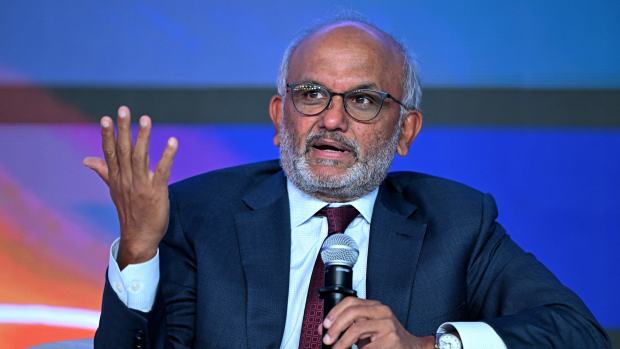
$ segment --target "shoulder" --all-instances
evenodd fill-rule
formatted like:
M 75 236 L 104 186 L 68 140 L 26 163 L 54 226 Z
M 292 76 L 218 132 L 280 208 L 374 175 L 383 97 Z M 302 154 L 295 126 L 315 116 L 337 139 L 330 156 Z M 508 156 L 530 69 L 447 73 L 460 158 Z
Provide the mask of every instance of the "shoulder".
M 390 172 L 386 178 L 385 183 L 398 192 L 432 197 L 432 196 L 451 197 L 466 199 L 478 198 L 483 193 L 478 190 L 467 185 L 456 181 L 432 175 L 417 172 L 403 171 L 398 172 Z
M 497 212 L 494 199 L 489 195 L 467 185 L 456 181 L 418 172 L 393 172 L 388 175 L 383 186 L 386 190 L 396 192 L 399 196 L 415 205 L 425 218 L 432 221 L 440 220 L 444 222 L 464 222 L 469 221 L 473 224 L 479 224 L 482 216 L 486 214 L 496 218 Z

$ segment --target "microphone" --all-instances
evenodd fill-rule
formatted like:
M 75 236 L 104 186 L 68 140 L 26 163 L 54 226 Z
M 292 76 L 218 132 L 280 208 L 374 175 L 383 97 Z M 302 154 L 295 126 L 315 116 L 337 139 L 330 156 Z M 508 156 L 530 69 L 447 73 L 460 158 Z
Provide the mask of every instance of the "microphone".
M 324 308 L 323 319 L 331 310 L 331 309 L 346 297 L 351 296 L 356 297 L 357 293 L 352 287 L 353 266 L 356 262 L 359 255 L 359 250 L 355 241 L 350 237 L 344 234 L 341 233 L 328 236 L 323 243 L 320 252 L 321 257 L 325 266 L 325 282 L 324 287 L 320 289 L 320 298 L 324 300 Z M 322 349 L 332 348 L 322 343 Z

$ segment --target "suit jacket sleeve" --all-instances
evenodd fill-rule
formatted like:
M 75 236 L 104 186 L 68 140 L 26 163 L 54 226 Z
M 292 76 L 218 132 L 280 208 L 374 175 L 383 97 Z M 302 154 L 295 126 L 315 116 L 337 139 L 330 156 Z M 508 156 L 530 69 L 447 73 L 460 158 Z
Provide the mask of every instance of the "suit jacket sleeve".
M 496 221 L 497 211 L 494 201 L 488 194 L 483 197 L 483 211 L 479 238 L 472 252 L 467 271 L 468 300 L 472 316 L 482 319 L 494 328 L 509 348 L 513 349 L 524 348 L 611 348 L 608 339 L 604 331 L 584 304 L 574 293 L 560 283 L 558 279 L 531 254 L 525 252 L 516 245 Z
M 184 235 L 171 188 L 171 203 L 170 218 L 168 230 L 160 246 L 160 281 L 155 302 L 151 312 L 145 313 L 130 309 L 121 302 L 107 280 L 104 289 L 100 322 L 95 335 L 94 345 L 96 349 L 111 349 L 150 348 L 154 349 L 173 348 L 192 348 L 194 336 L 195 300 L 195 280 L 196 270 L 192 247 Z

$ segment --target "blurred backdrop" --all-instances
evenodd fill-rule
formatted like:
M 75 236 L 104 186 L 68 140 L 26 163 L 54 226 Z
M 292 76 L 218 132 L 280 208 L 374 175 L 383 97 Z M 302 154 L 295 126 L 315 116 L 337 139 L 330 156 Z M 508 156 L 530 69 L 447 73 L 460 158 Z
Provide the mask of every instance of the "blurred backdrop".
M 22 348 L 46 341 L 91 337 L 96 328 L 109 246 L 118 233 L 116 214 L 103 182 L 80 164 L 85 155 L 101 155 L 97 118 L 114 112 L 119 105 L 128 104 L 136 114 L 150 114 L 155 121 L 152 156 L 159 156 L 168 135 L 180 138 L 180 148 L 173 172 L 174 181 L 212 169 L 276 157 L 267 110 L 281 56 L 287 44 L 298 31 L 318 19 L 348 10 L 355 10 L 405 42 L 420 62 L 424 88 L 423 107 L 426 125 L 408 157 L 396 159 L 393 169 L 420 171 L 454 179 L 493 194 L 499 204 L 501 222 L 516 241 L 543 261 L 562 281 L 578 293 L 612 335 L 620 326 L 620 281 L 618 249 L 620 242 L 620 2 L 615 0 L 523 1 L 350 1 L 316 0 L 309 2 L 273 1 L 70 1 L 0 0 L 0 348 Z

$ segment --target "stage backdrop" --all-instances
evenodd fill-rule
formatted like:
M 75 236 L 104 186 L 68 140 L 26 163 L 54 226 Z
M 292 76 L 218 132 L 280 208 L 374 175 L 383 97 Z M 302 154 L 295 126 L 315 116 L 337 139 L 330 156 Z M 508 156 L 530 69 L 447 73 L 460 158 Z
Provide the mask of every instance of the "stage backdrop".
M 499 3 L 495 1 L 314 1 L 310 4 L 240 2 L 99 1 L 0 1 L 0 285 L 0 348 L 21 348 L 52 340 L 92 337 L 97 324 L 109 244 L 119 235 L 116 213 L 103 183 L 80 163 L 86 155 L 101 155 L 97 118 L 114 113 L 119 104 L 128 104 L 136 114 L 149 113 L 154 120 L 152 157 L 158 157 L 168 136 L 176 136 L 181 143 L 171 179 L 175 181 L 209 170 L 277 157 L 277 150 L 272 144 L 273 128 L 268 124 L 267 108 L 282 51 L 296 32 L 319 18 L 352 8 L 398 36 L 414 51 L 420 63 L 425 89 L 424 105 L 425 125 L 408 158 L 396 158 L 392 170 L 415 170 L 454 179 L 493 194 L 500 208 L 499 220 L 518 243 L 539 258 L 566 284 L 580 295 L 608 330 L 620 329 L 620 301 L 615 292 L 620 286 L 617 247 L 620 243 L 620 51 L 620 6 L 617 1 L 556 1 Z

